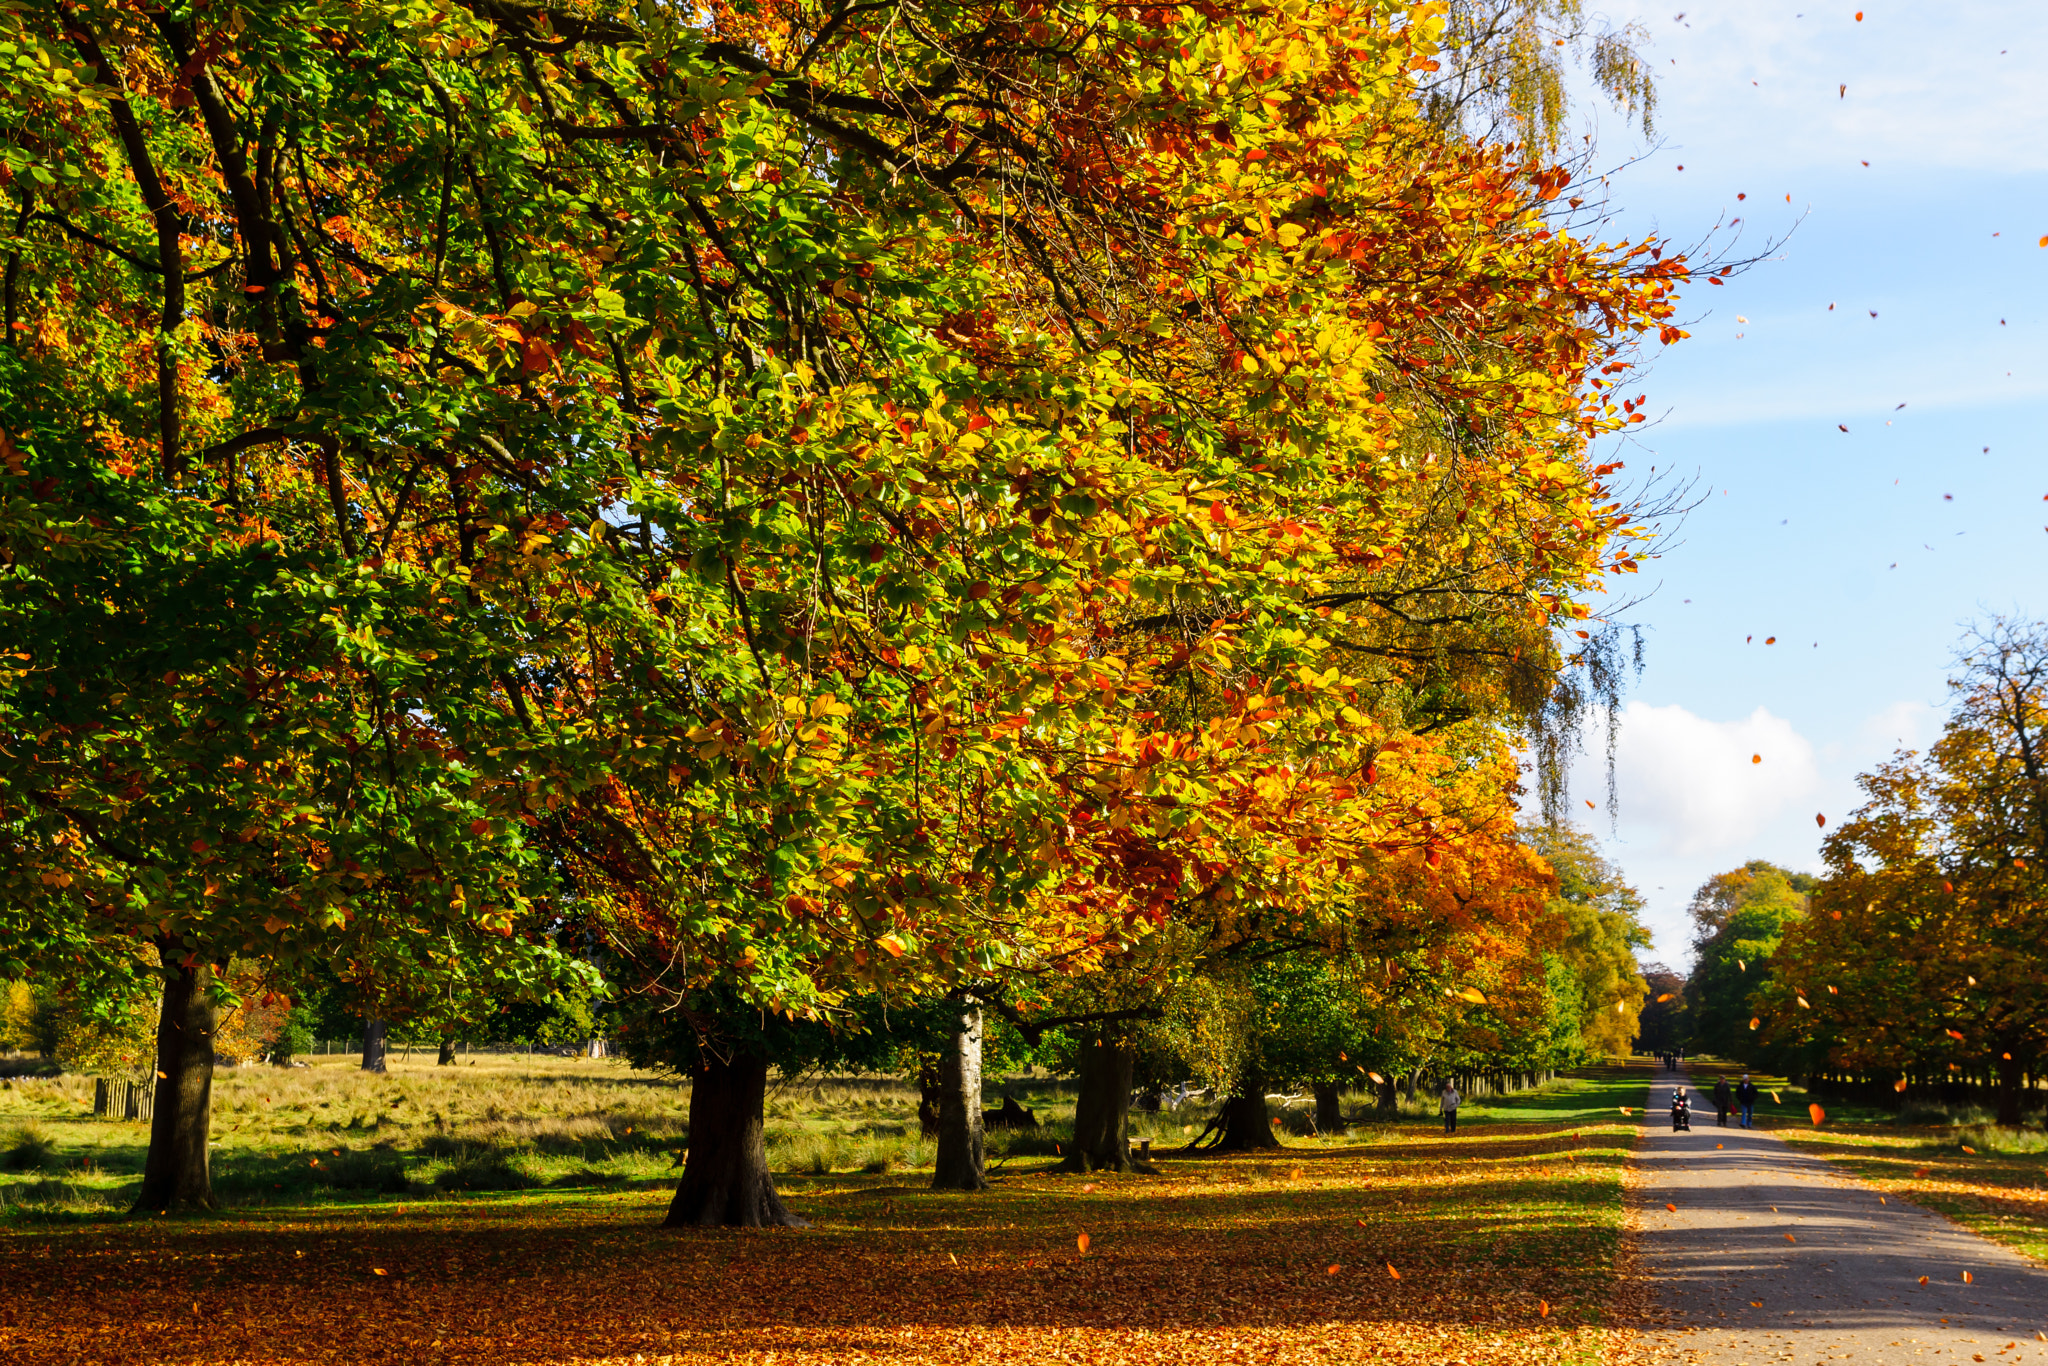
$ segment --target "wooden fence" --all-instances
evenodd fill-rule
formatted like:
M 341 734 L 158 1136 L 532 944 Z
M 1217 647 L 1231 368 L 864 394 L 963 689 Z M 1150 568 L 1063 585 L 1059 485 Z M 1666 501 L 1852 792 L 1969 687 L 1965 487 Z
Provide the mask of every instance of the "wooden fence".
M 98 1117 L 147 1122 L 153 1118 L 154 1082 L 141 1082 L 125 1079 L 96 1078 L 94 1086 L 94 1113 Z

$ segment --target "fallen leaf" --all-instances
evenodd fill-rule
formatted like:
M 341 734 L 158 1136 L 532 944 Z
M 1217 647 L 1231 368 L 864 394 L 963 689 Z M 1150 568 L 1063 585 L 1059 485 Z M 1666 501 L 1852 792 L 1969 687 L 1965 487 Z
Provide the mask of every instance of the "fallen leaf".
M 1341 1264 L 1333 1263 L 1326 1268 L 1326 1274 L 1334 1276 L 1340 1273 L 1341 1269 Z
M 1750 1303 L 1752 1307 L 1763 1308 L 1763 1301 L 1751 1301 Z

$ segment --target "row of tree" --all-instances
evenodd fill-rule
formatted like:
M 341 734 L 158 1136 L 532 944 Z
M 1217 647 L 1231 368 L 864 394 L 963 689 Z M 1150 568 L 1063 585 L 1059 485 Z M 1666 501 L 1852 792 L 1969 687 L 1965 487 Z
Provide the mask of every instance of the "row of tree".
M 1698 957 L 1686 991 L 1686 1028 L 1693 1047 L 1776 1071 L 1859 1084 L 1881 1094 L 1939 1094 L 1956 1083 L 1994 1091 L 2000 1124 L 2015 1125 L 2039 1086 L 2048 1044 L 2048 665 L 2048 626 L 2000 619 L 1965 640 L 1951 686 L 1955 702 L 1941 735 L 1923 754 L 1905 751 L 1859 780 L 1867 802 L 1829 832 L 1823 844 L 1824 875 L 1792 874 L 1760 860 L 1709 881 L 1694 899 Z
M 1617 677 L 1590 603 L 1635 563 L 1653 514 L 1591 445 L 1643 418 L 1624 381 L 1644 339 L 1677 340 L 1674 289 L 1694 272 L 1659 240 L 1609 242 L 1546 148 L 1543 116 L 1439 79 L 1498 58 L 1434 6 L 723 5 L 295 0 L 250 9 L 33 1 L 1 11 L 9 216 L 0 399 L 0 974 L 61 978 L 98 1000 L 160 975 L 156 1116 L 138 1210 L 209 1204 L 208 1100 L 219 1013 L 242 1000 L 235 960 L 286 992 L 321 965 L 375 1018 L 454 1023 L 610 982 L 628 1046 L 693 1078 L 691 1145 L 673 1222 L 783 1220 L 760 1155 L 760 1097 L 771 1062 L 851 1047 L 873 1005 L 948 1000 L 945 1112 L 971 1116 L 985 1011 L 1027 1033 L 1080 1030 L 1083 1151 L 1116 1166 L 1138 1022 L 1204 1021 L 1176 1001 L 1250 1013 L 1261 963 L 1373 982 L 1382 1033 L 1427 1038 L 1446 1001 L 1532 1022 L 1552 1008 L 1625 1014 L 1632 972 L 1616 907 L 1581 898 L 1553 935 L 1552 872 L 1516 831 L 1517 742 L 1553 755 L 1578 712 Z M 1647 89 L 1610 46 L 1597 68 L 1619 98 Z M 943 1169 L 959 1185 L 980 1180 L 969 1124 Z M 1236 1069 L 1247 1124 L 1264 1091 L 1256 1049 Z M 1521 116 L 1525 141 L 1488 134 L 1487 110 Z

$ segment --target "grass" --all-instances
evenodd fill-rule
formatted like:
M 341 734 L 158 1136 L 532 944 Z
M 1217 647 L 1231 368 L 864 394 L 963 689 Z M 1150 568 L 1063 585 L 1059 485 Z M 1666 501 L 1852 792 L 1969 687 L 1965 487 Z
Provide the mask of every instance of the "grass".
M 1813 1097 L 1781 1078 L 1756 1076 L 1758 1086 L 1777 1093 L 1757 1106 L 1757 1121 L 1798 1147 L 1864 1179 L 1880 1191 L 1900 1195 L 2035 1259 L 2048 1261 L 2048 1135 L 2038 1111 L 2019 1129 L 2000 1128 L 1982 1107 L 1911 1104 L 1895 1113 L 1885 1107 L 1821 1099 L 1826 1122 L 1816 1128 L 1806 1110 Z M 1716 1074 L 1739 1075 L 1739 1069 L 1705 1061 L 1691 1066 L 1707 1093 Z
M 1047 1147 L 1071 1125 L 1072 1091 L 1043 1077 L 1018 1080 L 1018 1097 L 1050 1121 L 1039 1134 L 991 1134 L 993 1189 L 976 1197 L 927 1191 L 930 1146 L 917 1136 L 914 1091 L 888 1078 L 787 1083 L 771 1095 L 770 1151 L 786 1201 L 816 1225 L 810 1233 L 660 1230 L 688 1093 L 610 1062 L 520 1058 L 366 1078 L 337 1064 L 222 1076 L 221 1216 L 168 1222 L 117 1219 L 141 1127 L 89 1118 L 90 1083 L 19 1081 L 0 1091 L 0 1126 L 33 1124 L 56 1145 L 59 1169 L 8 1196 L 0 1234 L 0 1358 L 13 1362 L 383 1361 L 704 1362 L 775 1357 L 784 1363 L 1017 1361 L 1475 1362 L 1594 1366 L 1619 1351 L 1613 1316 L 1624 1168 L 1635 1131 L 1617 1111 L 1641 1103 L 1644 1068 L 1600 1069 L 1527 1094 L 1468 1104 L 1458 1137 L 1445 1140 L 1433 1114 L 1370 1115 L 1349 1135 L 1302 1138 L 1255 1157 L 1186 1156 L 1173 1151 L 1207 1120 L 1206 1109 L 1133 1117 L 1164 1169 L 1158 1177 L 1061 1176 Z

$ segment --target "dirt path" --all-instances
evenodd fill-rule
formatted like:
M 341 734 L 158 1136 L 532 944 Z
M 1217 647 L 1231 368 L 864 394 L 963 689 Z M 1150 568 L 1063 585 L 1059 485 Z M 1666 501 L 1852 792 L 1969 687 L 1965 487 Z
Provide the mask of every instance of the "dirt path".
M 1759 1366 L 1807 1363 L 2048 1362 L 2048 1278 L 2047 1269 L 1917 1206 L 1879 1194 L 1763 1131 L 1716 1127 L 1711 1101 L 1697 1102 L 1691 1133 L 1672 1133 L 1668 1113 L 1674 1086 L 1691 1079 L 1660 1071 L 1649 1088 L 1648 1134 L 1638 1151 L 1639 1263 L 1668 1326 L 1652 1335 L 1653 1361 Z

